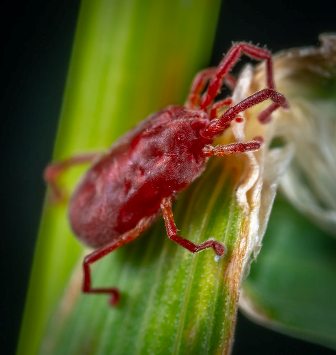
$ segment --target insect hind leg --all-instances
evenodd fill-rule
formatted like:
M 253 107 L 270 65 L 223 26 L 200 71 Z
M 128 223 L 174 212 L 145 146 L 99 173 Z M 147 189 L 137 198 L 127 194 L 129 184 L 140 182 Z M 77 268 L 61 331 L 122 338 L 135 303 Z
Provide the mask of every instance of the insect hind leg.
M 115 250 L 124 245 L 132 241 L 138 237 L 141 233 L 145 231 L 154 220 L 155 216 L 144 218 L 138 223 L 136 227 L 118 237 L 117 239 L 98 249 L 89 254 L 84 258 L 83 263 L 83 279 L 82 290 L 84 293 L 101 294 L 105 294 L 110 295 L 109 303 L 113 306 L 115 306 L 119 303 L 120 297 L 120 293 L 119 289 L 115 287 L 101 288 L 92 287 L 91 269 L 90 266 Z
M 64 200 L 66 195 L 59 185 L 58 182 L 60 175 L 68 169 L 74 166 L 92 162 L 99 156 L 102 154 L 100 153 L 87 153 L 85 154 L 77 155 L 61 161 L 49 164 L 45 169 L 43 175 L 46 182 L 50 186 L 52 195 L 52 201 L 58 202 Z
M 117 305 L 120 299 L 120 293 L 118 289 L 114 287 L 108 288 L 93 288 L 92 286 L 90 265 L 99 260 L 109 253 L 121 246 L 119 243 L 113 243 L 114 245 L 109 244 L 109 245 L 94 251 L 90 254 L 85 257 L 83 263 L 83 271 L 84 275 L 82 289 L 83 293 L 104 294 L 110 294 L 110 298 L 109 303 L 113 306 Z

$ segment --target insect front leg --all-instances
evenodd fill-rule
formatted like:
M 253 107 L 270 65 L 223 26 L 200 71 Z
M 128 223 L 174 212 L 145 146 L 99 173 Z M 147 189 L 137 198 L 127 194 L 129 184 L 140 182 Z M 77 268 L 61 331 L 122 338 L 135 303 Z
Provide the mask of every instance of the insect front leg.
M 238 103 L 234 106 L 230 107 L 220 118 L 212 120 L 208 127 L 203 130 L 202 134 L 206 137 L 213 138 L 218 135 L 223 133 L 230 125 L 231 122 L 242 112 L 249 108 L 269 99 L 273 101 L 265 110 L 261 112 L 261 116 L 265 111 L 269 115 L 276 109 L 280 107 L 288 108 L 288 104 L 286 99 L 283 95 L 272 89 L 263 89 L 248 97 Z M 264 115 L 262 118 L 265 119 Z
M 177 234 L 177 228 L 174 219 L 172 209 L 172 202 L 171 198 L 164 198 L 161 203 L 161 208 L 164 220 L 168 238 L 193 253 L 201 251 L 208 248 L 213 248 L 213 249 L 218 257 L 223 256 L 225 252 L 225 248 L 220 242 L 213 240 L 208 240 L 200 244 L 196 244 L 182 237 Z
M 104 294 L 110 295 L 109 303 L 113 306 L 117 305 L 120 299 L 120 293 L 118 288 L 112 287 L 104 288 L 100 288 L 92 287 L 91 271 L 90 266 L 115 250 L 124 245 L 134 240 L 143 232 L 148 228 L 153 221 L 155 217 L 151 217 L 147 218 L 143 218 L 136 227 L 120 236 L 116 239 L 102 247 L 94 251 L 86 256 L 83 261 L 83 275 L 84 273 L 82 288 L 83 293 Z
M 224 79 L 238 61 L 243 54 L 247 55 L 253 59 L 262 60 L 266 60 L 266 77 L 267 87 L 270 89 L 275 89 L 274 79 L 273 74 L 273 68 L 271 52 L 265 49 L 248 43 L 243 42 L 241 43 L 237 43 L 233 45 L 225 56 L 220 63 L 216 72 L 212 79 L 200 105 L 201 109 L 206 109 L 212 102 L 219 93 Z
M 57 181 L 59 177 L 63 172 L 72 167 L 78 165 L 86 163 L 91 163 L 101 155 L 101 153 L 86 153 L 88 154 L 83 154 L 71 157 L 62 161 L 56 162 L 49 165 L 45 168 L 43 176 L 46 183 L 50 186 L 52 194 L 52 199 L 55 201 L 60 201 L 65 198 L 65 194 L 59 186 Z

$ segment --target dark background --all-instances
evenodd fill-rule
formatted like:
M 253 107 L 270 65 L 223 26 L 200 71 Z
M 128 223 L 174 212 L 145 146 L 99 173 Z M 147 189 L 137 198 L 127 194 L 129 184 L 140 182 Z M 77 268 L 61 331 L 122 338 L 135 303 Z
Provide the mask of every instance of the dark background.
M 59 114 L 78 10 L 80 0 L 52 0 L 46 1 L 30 0 L 25 1 L 2 1 L 0 26 L 2 38 L 1 45 L 1 82 L 0 86 L 1 120 L 0 140 L 1 148 L 1 183 L 0 187 L 1 219 L 1 294 L 3 299 L 1 306 L 0 332 L 2 344 L 0 350 L 4 354 L 13 354 L 15 350 L 35 241 L 45 188 L 41 178 L 41 173 L 50 159 Z M 336 31 L 336 3 L 323 1 L 306 3 L 290 0 L 273 2 L 264 0 L 256 2 L 240 0 L 224 0 L 211 63 L 215 65 L 233 41 L 245 40 L 264 45 L 273 51 L 294 46 L 314 45 L 318 43 L 318 33 Z M 234 354 L 333 354 L 330 350 L 281 335 L 253 324 L 240 314 L 238 324 Z

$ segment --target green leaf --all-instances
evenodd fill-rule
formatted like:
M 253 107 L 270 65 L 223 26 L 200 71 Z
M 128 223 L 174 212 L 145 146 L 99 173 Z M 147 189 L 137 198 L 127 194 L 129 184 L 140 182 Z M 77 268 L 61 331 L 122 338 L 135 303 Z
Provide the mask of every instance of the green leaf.
M 244 283 L 244 290 L 241 302 L 242 309 L 253 319 L 257 322 L 282 332 L 336 349 L 336 241 L 304 217 L 285 201 L 280 199 L 275 204 L 264 241 L 263 247 L 256 263 L 252 265 L 250 275 Z
M 178 0 L 166 2 L 151 0 L 143 1 L 83 0 L 81 6 L 72 56 L 63 105 L 60 126 L 58 132 L 54 158 L 58 160 L 81 152 L 106 149 L 116 138 L 150 113 L 168 104 L 181 102 L 196 71 L 207 62 L 214 34 L 219 7 L 219 0 L 196 0 L 189 2 Z M 59 300 L 70 277 L 72 269 L 83 253 L 81 246 L 71 233 L 67 219 L 65 206 L 53 206 L 47 203 L 44 210 L 36 249 L 18 350 L 18 354 L 36 354 L 40 345 L 49 319 Z M 70 192 L 83 169 L 75 169 L 64 178 L 64 185 Z

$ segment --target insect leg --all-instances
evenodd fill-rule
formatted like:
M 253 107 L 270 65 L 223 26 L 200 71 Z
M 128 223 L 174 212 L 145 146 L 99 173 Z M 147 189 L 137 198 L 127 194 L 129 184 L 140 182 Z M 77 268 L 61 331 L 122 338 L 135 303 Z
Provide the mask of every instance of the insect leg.
M 192 108 L 199 107 L 201 99 L 201 95 L 207 83 L 214 75 L 216 71 L 216 67 L 212 67 L 201 71 L 197 74 L 193 80 L 189 94 L 185 106 Z M 224 80 L 226 85 L 228 86 L 230 90 L 233 90 L 236 84 L 236 79 L 232 75 L 228 74 Z
M 267 123 L 270 121 L 272 112 L 279 108 L 280 106 L 280 104 L 276 102 L 274 102 L 271 104 L 266 108 L 259 114 L 258 118 L 261 124 L 262 123 Z
M 192 108 L 198 107 L 201 99 L 201 94 L 204 89 L 206 85 L 207 81 L 211 79 L 217 68 L 213 67 L 212 68 L 208 68 L 201 71 L 197 73 L 193 80 L 188 97 L 186 104 L 187 107 Z
M 218 68 L 210 83 L 206 93 L 204 96 L 200 106 L 202 109 L 206 109 L 212 102 L 219 93 L 225 76 L 229 73 L 232 68 L 238 61 L 243 54 L 247 55 L 253 59 L 262 60 L 266 60 L 266 75 L 267 87 L 271 89 L 275 89 L 274 79 L 273 74 L 273 68 L 271 52 L 265 49 L 245 42 L 241 42 L 233 45 L 217 67 Z
M 221 100 L 218 101 L 213 104 L 211 108 L 209 116 L 211 120 L 212 119 L 216 118 L 218 111 L 219 110 L 226 106 L 231 106 L 232 102 L 232 98 L 230 97 L 226 97 L 225 99 Z
M 236 153 L 240 153 L 250 151 L 254 151 L 260 149 L 261 143 L 262 145 L 262 140 L 257 139 L 246 142 L 241 142 L 233 143 L 225 145 L 219 145 L 215 146 L 207 145 L 203 148 L 203 152 L 205 156 L 223 156 L 232 154 Z
M 146 230 L 153 220 L 153 216 L 149 218 L 145 218 L 140 221 L 136 227 L 120 236 L 119 238 L 100 248 L 94 251 L 86 256 L 83 261 L 83 271 L 84 275 L 82 289 L 83 293 L 103 294 L 107 294 L 111 295 L 109 303 L 114 306 L 119 302 L 120 298 L 120 293 L 118 289 L 114 287 L 104 288 L 93 288 L 91 278 L 91 271 L 90 266 L 105 256 L 109 254 L 118 248 L 130 242 L 136 238 L 145 230 Z
M 219 119 L 212 120 L 208 127 L 201 133 L 207 137 L 212 138 L 222 133 L 225 129 L 229 127 L 231 121 L 235 119 L 239 113 L 244 111 L 251 107 L 256 105 L 268 99 L 270 99 L 274 102 L 260 114 L 262 115 L 266 110 L 268 115 L 277 108 L 281 106 L 287 109 L 288 105 L 286 98 L 283 95 L 272 89 L 263 89 L 248 97 L 243 100 L 234 106 L 230 107 Z
M 182 237 L 177 234 L 177 228 L 174 219 L 172 209 L 172 205 L 171 198 L 164 198 L 161 203 L 161 208 L 166 228 L 168 238 L 193 253 L 195 253 L 208 248 L 213 248 L 217 256 L 223 256 L 225 252 L 225 248 L 220 242 L 213 240 L 208 240 L 200 244 L 196 244 Z
M 69 168 L 76 165 L 93 162 L 101 153 L 88 153 L 86 154 L 78 155 L 61 161 L 50 164 L 45 168 L 43 176 L 44 176 L 44 180 L 48 183 L 51 189 L 52 195 L 52 199 L 56 201 L 64 200 L 65 195 L 59 186 L 57 182 L 58 179 L 61 174 L 62 173 Z

